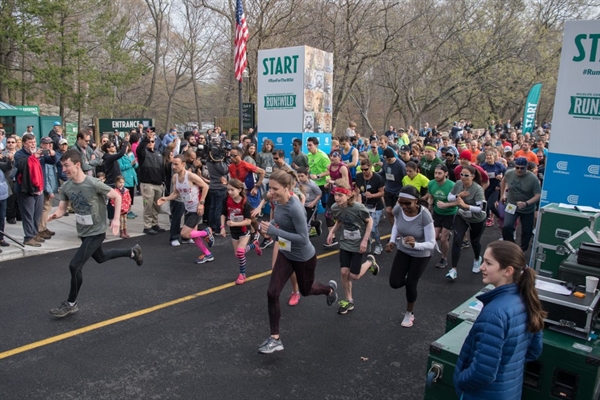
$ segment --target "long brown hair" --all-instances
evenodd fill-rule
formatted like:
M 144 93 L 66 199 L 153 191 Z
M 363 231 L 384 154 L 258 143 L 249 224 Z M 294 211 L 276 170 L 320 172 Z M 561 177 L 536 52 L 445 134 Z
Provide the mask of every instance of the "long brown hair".
M 505 269 L 510 266 L 514 269 L 513 280 L 517 284 L 519 292 L 525 304 L 529 318 L 528 323 L 528 330 L 535 333 L 543 329 L 544 325 L 544 318 L 548 315 L 542 307 L 535 284 L 536 273 L 533 269 L 527 266 L 525 257 L 523 252 L 519 246 L 512 242 L 506 241 L 494 241 L 488 245 L 493 258 L 499 263 L 501 269 Z

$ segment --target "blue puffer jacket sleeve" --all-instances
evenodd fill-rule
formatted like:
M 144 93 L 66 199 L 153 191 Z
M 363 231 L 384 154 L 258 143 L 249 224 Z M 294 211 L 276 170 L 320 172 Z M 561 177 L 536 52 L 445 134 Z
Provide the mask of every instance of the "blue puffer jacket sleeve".
M 527 330 L 528 318 L 527 310 L 518 292 L 516 283 L 502 286 L 477 297 L 485 305 L 465 341 L 458 358 L 454 375 L 454 384 L 457 395 L 465 400 L 474 399 L 497 400 L 517 400 L 521 398 L 525 362 L 534 360 L 542 353 L 542 332 L 532 333 Z

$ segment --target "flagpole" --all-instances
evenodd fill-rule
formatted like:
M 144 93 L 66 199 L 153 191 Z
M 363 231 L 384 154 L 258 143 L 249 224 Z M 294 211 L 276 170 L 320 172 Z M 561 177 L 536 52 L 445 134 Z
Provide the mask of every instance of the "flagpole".
M 239 87 L 239 133 L 238 138 L 241 144 L 241 138 L 243 131 L 243 98 L 242 85 L 242 81 L 240 80 L 238 81 Z

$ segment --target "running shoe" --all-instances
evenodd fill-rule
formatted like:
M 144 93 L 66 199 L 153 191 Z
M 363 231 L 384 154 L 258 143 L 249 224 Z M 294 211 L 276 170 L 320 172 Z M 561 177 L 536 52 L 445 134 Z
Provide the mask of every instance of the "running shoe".
M 317 225 L 316 223 L 315 228 L 317 236 L 321 236 L 322 232 L 322 222 L 321 220 L 317 220 Z
M 329 287 L 333 290 L 327 296 L 327 305 L 330 306 L 335 303 L 338 299 L 338 296 L 336 292 L 337 286 L 337 285 L 336 281 L 332 280 L 329 281 Z
M 262 244 L 261 243 L 260 248 L 264 250 L 265 249 L 274 243 L 273 239 L 271 238 L 264 238 Z
M 272 337 L 270 337 L 262 343 L 259 347 L 258 352 L 262 354 L 270 354 L 276 351 L 280 351 L 284 349 L 284 348 L 280 339 L 276 339 Z
M 245 283 L 246 279 L 246 275 L 244 274 L 239 274 L 238 277 L 235 282 L 236 285 L 241 285 Z
M 323 247 L 330 248 L 331 248 L 338 245 L 338 242 L 334 240 L 331 244 L 328 244 L 326 241 L 323 245 Z
M 486 226 L 488 227 L 492 227 L 494 225 L 494 221 L 493 218 L 488 218 L 486 221 Z
M 259 240 L 255 240 L 253 243 L 255 247 L 254 248 L 255 251 L 258 256 L 262 256 L 263 251 L 262 250 L 258 241 Z
M 137 265 L 140 266 L 143 264 L 142 250 L 141 245 L 137 244 L 131 248 L 131 252 L 132 252 L 131 258 L 135 261 L 136 261 Z
M 368 261 L 371 261 L 371 267 L 370 265 L 369 270 L 375 277 L 379 272 L 380 268 L 376 261 L 374 256 L 372 255 L 368 255 L 367 258 Z
M 310 227 L 309 232 L 309 237 L 316 237 L 317 235 L 317 233 L 315 227 Z
M 443 268 L 447 267 L 448 264 L 446 259 L 445 258 L 441 258 L 440 261 L 434 266 L 437 268 L 443 269 Z
M 480 273 L 480 266 L 482 261 L 482 257 L 480 256 L 478 259 L 473 262 L 472 272 L 476 274 Z
M 301 297 L 300 293 L 294 292 L 293 291 L 288 302 L 289 307 L 290 306 L 294 306 L 298 305 L 299 302 Z
M 453 281 L 457 278 L 457 272 L 455 268 L 451 268 L 449 272 L 446 274 L 446 278 L 447 278 Z
M 67 316 L 67 315 L 76 313 L 78 310 L 78 306 L 76 301 L 73 305 L 70 305 L 68 301 L 67 302 L 66 300 L 61 303 L 59 307 L 51 309 L 50 312 L 54 317 L 61 318 Z
M 171 246 L 176 247 L 180 246 L 182 244 L 179 242 L 180 241 L 176 239 L 171 241 Z
M 207 244 L 209 248 L 213 247 L 215 241 L 214 238 L 212 231 L 213 230 L 209 227 L 205 229 L 205 231 L 207 234 L 204 239 Z
M 196 259 L 195 263 L 198 264 L 202 264 L 208 262 L 214 261 L 214 256 L 211 254 L 208 255 L 202 254 Z
M 414 315 L 412 312 L 406 311 L 403 320 L 401 324 L 402 327 L 404 327 L 408 328 L 413 326 L 414 320 Z
M 470 245 L 469 241 L 467 240 L 463 240 L 462 242 L 461 249 L 465 249 L 469 247 Z
M 373 253 L 376 255 L 380 255 L 382 253 L 383 249 L 382 245 L 378 244 L 377 244 L 374 249 Z
M 354 308 L 354 301 L 342 300 L 337 303 L 341 306 L 338 309 L 338 314 L 344 315 L 348 313 L 348 311 L 352 311 Z

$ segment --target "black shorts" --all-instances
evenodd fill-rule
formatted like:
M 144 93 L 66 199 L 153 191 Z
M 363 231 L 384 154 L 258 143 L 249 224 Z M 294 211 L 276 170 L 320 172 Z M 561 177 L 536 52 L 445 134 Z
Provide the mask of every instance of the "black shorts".
M 239 229 L 231 229 L 230 231 L 232 240 L 238 240 L 243 237 L 250 236 L 250 231 L 251 230 L 247 229 L 244 231 L 238 228 Z
M 202 215 L 199 215 L 195 212 L 190 212 L 186 211 L 184 215 L 184 225 L 192 229 L 196 228 L 202 221 Z
M 340 266 L 343 267 L 350 268 L 350 272 L 356 275 L 360 274 L 362 263 L 363 258 L 363 254 L 356 252 L 352 252 L 341 249 L 340 248 L 339 253 Z
M 388 207 L 394 208 L 398 200 L 398 196 L 397 194 L 393 194 L 389 192 L 385 191 L 384 194 L 384 198 L 385 206 Z
M 453 225 L 454 215 L 442 215 L 435 212 L 435 209 L 433 213 L 433 217 L 434 227 L 437 228 L 443 228 L 448 230 L 452 230 L 453 229 Z

